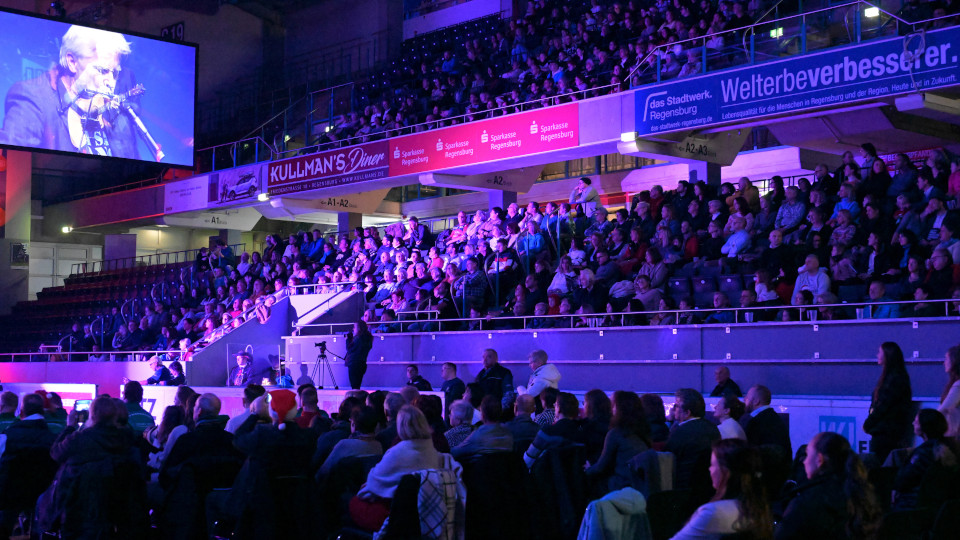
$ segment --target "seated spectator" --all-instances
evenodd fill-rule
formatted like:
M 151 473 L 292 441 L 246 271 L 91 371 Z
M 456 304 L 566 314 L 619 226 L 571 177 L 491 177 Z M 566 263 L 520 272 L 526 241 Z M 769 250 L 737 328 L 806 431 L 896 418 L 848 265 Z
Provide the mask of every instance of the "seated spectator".
M 798 271 L 799 273 L 793 290 L 792 301 L 792 305 L 800 305 L 800 293 L 804 291 L 809 291 L 814 297 L 819 294 L 829 292 L 831 281 L 825 270 L 820 267 L 820 263 L 818 257 L 814 254 L 810 254 L 806 256 L 804 265 Z
M 822 432 L 815 436 L 807 446 L 804 469 L 809 482 L 801 485 L 795 490 L 776 531 L 775 540 L 782 540 L 838 537 L 838 531 L 844 531 L 847 538 L 871 538 L 877 533 L 881 519 L 881 511 L 872 487 L 867 478 L 867 472 L 857 455 L 843 436 L 829 432 Z
M 472 404 L 468 401 L 461 399 L 454 402 L 450 408 L 450 422 L 451 428 L 444 433 L 450 448 L 454 448 L 461 444 L 473 431 L 473 421 L 474 408 Z
M 444 461 L 435 449 L 431 440 L 431 430 L 426 418 L 420 410 L 410 405 L 404 405 L 397 416 L 397 432 L 401 442 L 386 451 L 382 459 L 369 473 L 366 482 L 357 495 L 350 503 L 350 516 L 360 528 L 370 531 L 379 530 L 389 513 L 389 502 L 404 475 L 425 469 L 437 469 L 444 468 Z
M 751 538 L 770 538 L 773 533 L 773 519 L 760 476 L 762 464 L 759 453 L 738 439 L 714 442 L 710 460 L 711 480 L 715 493 L 709 502 L 699 507 L 687 523 L 673 538 L 677 540 L 712 538 L 719 538 L 725 535 L 740 535 Z
M 917 498 L 922 482 L 935 466 L 939 467 L 938 475 L 947 471 L 956 472 L 960 469 L 960 447 L 955 439 L 946 437 L 948 426 L 946 417 L 935 409 L 921 409 L 913 422 L 916 435 L 924 441 L 910 452 L 908 462 L 898 470 L 894 483 L 893 506 L 894 511 L 915 509 L 917 505 Z M 946 493 L 930 494 L 933 500 L 945 499 L 950 496 Z
M 408 386 L 412 386 L 421 391 L 432 391 L 432 385 L 419 374 L 418 366 L 411 364 L 406 367 L 407 382 L 405 384 Z
M 128 415 L 128 423 L 138 436 L 148 429 L 154 426 L 155 422 L 152 416 L 140 406 L 143 399 L 143 387 L 136 381 L 128 381 L 124 387 L 123 398 L 126 405 L 126 411 Z
M 351 436 L 336 443 L 330 453 L 323 462 L 317 474 L 318 481 L 329 476 L 330 472 L 344 459 L 354 457 L 381 456 L 383 452 L 382 445 L 376 440 L 375 436 L 378 420 L 377 415 L 373 408 L 368 406 L 353 408 L 350 419 Z
M 583 439 L 578 420 L 579 412 L 579 404 L 575 396 L 565 392 L 559 394 L 556 400 L 555 422 L 549 425 L 543 426 L 523 456 L 524 461 L 528 467 L 532 467 L 535 461 L 548 449 L 575 443 L 582 443 Z
M 480 408 L 482 417 L 482 425 L 472 432 L 465 440 L 455 447 L 451 448 L 450 452 L 453 457 L 461 461 L 475 455 L 499 452 L 509 452 L 513 450 L 513 437 L 511 432 L 499 422 L 502 412 L 499 400 L 494 396 L 486 396 L 482 399 Z
M 229 419 L 226 424 L 225 430 L 230 433 L 234 433 L 239 426 L 251 414 L 249 410 L 250 404 L 258 397 L 266 393 L 262 385 L 250 383 L 244 388 L 242 401 L 243 407 L 243 412 Z M 193 411 L 189 411 L 191 417 Z
M 746 441 L 747 438 L 740 421 L 745 411 L 745 406 L 737 397 L 731 394 L 725 394 L 714 404 L 714 417 L 719 423 L 718 428 L 723 439 L 728 439 L 732 438 L 739 439 Z
M 119 426 L 123 406 L 105 394 L 94 400 L 90 408 L 90 418 L 83 430 L 79 430 L 74 415 L 71 422 L 54 442 L 49 454 L 60 466 L 54 490 L 53 505 L 40 508 L 40 523 L 50 523 L 54 520 L 60 523 L 59 534 L 64 537 L 77 538 L 85 537 L 93 531 L 108 532 L 125 537 L 143 537 L 148 534 L 149 520 L 142 496 L 145 486 L 142 475 L 137 474 L 126 476 L 130 482 L 125 493 L 105 493 L 102 484 L 91 481 L 91 475 L 98 476 L 106 473 L 102 464 L 110 462 L 110 472 L 116 467 L 126 465 L 137 471 L 139 459 L 133 445 L 135 441 L 128 431 Z M 117 503 L 101 512 L 90 512 L 91 505 L 100 508 L 94 501 L 104 500 L 108 496 Z M 79 500 L 67 497 L 72 493 L 83 493 Z
M 9 421 L 9 417 L 0 420 L 0 430 L 2 442 L 2 457 L 0 457 L 0 536 L 8 537 L 19 515 L 16 501 L 21 490 L 37 487 L 44 489 L 46 485 L 34 486 L 12 485 L 16 481 L 10 478 L 17 473 L 11 471 L 13 467 L 23 466 L 25 462 L 36 463 L 34 456 L 48 455 L 56 437 L 49 428 L 43 414 L 43 400 L 39 395 L 29 394 L 24 396 L 19 420 L 15 422 Z M 16 393 L 4 392 L 0 398 L 0 403 L 3 407 L 3 415 L 12 415 L 10 404 L 16 409 Z M 31 471 L 38 476 L 37 482 L 49 482 L 53 477 L 42 470 Z M 67 423 L 76 424 L 76 420 Z
M 325 461 L 337 443 L 350 437 L 353 433 L 353 425 L 351 421 L 353 413 L 363 406 L 363 401 L 355 397 L 347 397 L 340 404 L 330 429 L 317 438 L 311 462 L 311 470 L 317 470 Z M 388 447 L 396 436 L 395 425 L 391 422 L 393 418 L 390 407 L 395 405 L 397 409 L 405 403 L 402 397 L 398 394 L 390 394 L 395 396 L 395 400 L 399 401 L 399 405 L 388 396 L 384 405 L 388 421 L 381 431 L 383 438 L 378 436 L 377 440 L 381 443 L 381 447 Z
M 534 396 L 539 396 L 541 392 L 547 388 L 558 388 L 558 383 L 561 377 L 558 369 L 552 364 L 548 364 L 548 356 L 546 352 L 540 349 L 531 352 L 528 356 L 528 363 L 532 372 L 527 387 L 522 386 L 517 388 L 517 394 L 528 394 Z
M 186 423 L 185 413 L 182 407 L 174 406 L 168 406 L 164 410 L 160 425 L 147 430 L 144 435 L 149 443 L 159 450 L 148 455 L 148 465 L 151 469 L 159 471 L 169 455 L 177 439 L 182 435 L 187 433 L 189 429 Z
M 712 313 L 704 320 L 704 324 L 730 324 L 735 322 L 735 312 L 728 309 L 731 307 L 729 299 L 725 293 L 719 291 L 714 293 L 713 300 L 713 307 L 719 310 Z
M 390 448 L 398 441 L 397 428 L 397 417 L 401 408 L 407 404 L 407 400 L 400 394 L 395 392 L 391 392 L 387 394 L 384 403 L 384 412 L 386 421 L 386 425 L 377 434 L 377 439 L 381 444 L 385 451 Z
M 886 287 L 883 281 L 876 280 L 870 283 L 868 290 L 868 294 L 871 304 L 871 317 L 876 319 L 883 318 L 900 318 L 900 304 L 889 304 L 893 300 L 886 296 Z
M 586 472 L 589 477 L 596 477 L 604 487 L 604 493 L 618 490 L 632 485 L 632 474 L 629 463 L 632 458 L 650 448 L 650 434 L 641 400 L 635 393 L 626 391 L 615 391 L 613 398 L 613 414 L 610 424 L 610 428 L 605 437 L 602 450 L 598 460 L 591 465 L 588 461 Z
M 504 425 L 513 435 L 515 448 L 520 444 L 525 442 L 527 446 L 531 443 L 540 429 L 540 425 L 533 421 L 533 417 L 536 407 L 535 399 L 531 396 L 527 395 L 517 396 L 514 406 L 514 418 Z
M 752 446 L 773 445 L 781 447 L 784 451 L 784 455 L 789 462 L 793 455 L 788 429 L 779 415 L 770 405 L 772 396 L 769 389 L 762 385 L 755 385 L 749 389 L 745 401 L 745 410 L 746 414 L 741 420 L 747 440 Z
M 556 419 L 555 413 L 556 401 L 559 395 L 559 390 L 552 388 L 546 388 L 536 398 L 540 405 L 542 412 L 538 414 L 534 417 L 534 422 L 541 428 L 554 423 Z M 530 395 L 528 394 L 520 394 L 523 395 Z

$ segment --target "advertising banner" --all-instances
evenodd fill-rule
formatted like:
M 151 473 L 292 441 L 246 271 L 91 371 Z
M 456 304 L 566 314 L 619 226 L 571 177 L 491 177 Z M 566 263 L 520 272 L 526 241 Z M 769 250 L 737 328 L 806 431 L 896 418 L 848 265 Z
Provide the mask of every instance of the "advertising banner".
M 441 170 L 456 167 L 574 147 L 579 144 L 579 123 L 578 105 L 574 103 L 546 109 L 542 109 L 405 136 L 390 140 L 390 175 L 395 176 Z
M 636 93 L 636 132 L 640 137 L 657 133 L 698 128 L 730 122 L 857 102 L 958 84 L 960 80 L 960 26 L 906 38 L 900 37 L 882 41 L 872 41 L 856 46 L 797 57 L 639 89 Z
M 208 197 L 209 206 L 220 206 L 239 202 L 254 201 L 263 190 L 263 178 L 267 165 L 262 163 L 215 172 L 210 174 Z
M 208 201 L 208 187 L 210 180 L 209 175 L 200 175 L 180 181 L 171 182 L 164 185 L 164 213 L 174 213 L 206 208 Z
M 275 195 L 307 191 L 350 184 L 388 177 L 387 141 L 376 142 L 295 157 L 270 163 L 267 185 L 269 194 Z

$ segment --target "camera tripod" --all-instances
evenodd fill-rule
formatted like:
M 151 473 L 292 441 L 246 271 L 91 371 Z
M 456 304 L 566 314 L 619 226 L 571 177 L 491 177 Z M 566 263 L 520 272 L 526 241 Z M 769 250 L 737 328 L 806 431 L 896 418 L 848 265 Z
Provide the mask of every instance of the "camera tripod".
M 315 344 L 319 349 L 319 353 L 310 378 L 317 381 L 318 374 L 321 378 L 317 386 L 318 389 L 323 389 L 325 384 L 325 378 L 328 374 L 335 389 L 339 389 L 327 355 L 326 341 Z M 344 358 L 334 353 L 329 353 L 342 360 Z M 321 370 L 321 363 L 325 369 L 325 372 Z

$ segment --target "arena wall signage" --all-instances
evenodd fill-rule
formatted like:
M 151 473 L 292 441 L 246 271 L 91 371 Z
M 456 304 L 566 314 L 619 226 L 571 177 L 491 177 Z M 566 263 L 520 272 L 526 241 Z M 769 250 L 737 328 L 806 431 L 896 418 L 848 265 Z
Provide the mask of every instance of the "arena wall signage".
M 457 167 L 575 147 L 579 145 L 579 111 L 576 103 L 547 108 L 429 131 L 389 140 L 390 162 L 390 175 L 395 176 L 441 170 Z
M 387 141 L 376 142 L 291 158 L 270 163 L 267 181 L 267 187 L 269 195 L 275 195 L 307 191 L 356 183 L 388 177 Z
M 842 49 L 807 55 L 644 88 L 636 92 L 636 131 L 638 136 L 685 130 L 738 121 L 875 99 L 882 97 L 928 90 L 960 83 L 960 28 L 954 27 L 923 34 L 870 42 Z

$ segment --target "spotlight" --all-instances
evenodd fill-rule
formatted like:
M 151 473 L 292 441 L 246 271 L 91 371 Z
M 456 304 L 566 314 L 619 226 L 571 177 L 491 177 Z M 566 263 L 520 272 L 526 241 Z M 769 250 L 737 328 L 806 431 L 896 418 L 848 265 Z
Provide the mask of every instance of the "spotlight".
M 66 225 L 61 228 L 62 233 L 67 234 L 73 231 L 73 227 L 69 226 Z
M 864 10 L 864 16 L 867 18 L 876 18 L 880 16 L 880 12 L 878 7 L 869 7 Z

